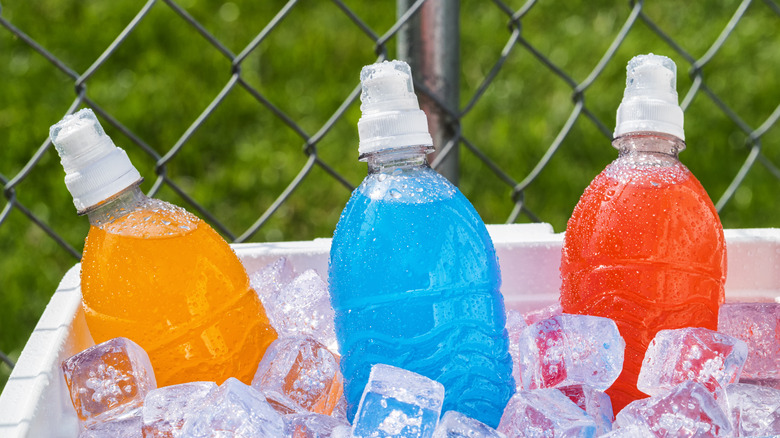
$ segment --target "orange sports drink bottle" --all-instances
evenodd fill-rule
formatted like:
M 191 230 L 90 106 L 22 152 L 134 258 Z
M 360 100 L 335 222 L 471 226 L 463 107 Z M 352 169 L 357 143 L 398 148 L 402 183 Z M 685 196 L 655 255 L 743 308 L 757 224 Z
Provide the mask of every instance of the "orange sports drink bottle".
M 117 147 L 105 133 L 91 110 L 84 109 L 51 127 L 50 134 L 66 173 L 65 181 L 79 214 L 87 214 L 91 225 L 83 252 L 81 270 L 81 292 L 87 324 L 95 343 L 121 336 L 129 338 L 147 350 L 159 386 L 195 381 L 214 381 L 219 384 L 229 377 L 235 377 L 249 384 L 266 349 L 277 337 L 240 261 L 227 243 L 207 224 L 182 208 L 145 196 L 139 187 L 142 179 L 123 150 Z
M 719 306 L 723 303 L 726 272 L 726 250 L 722 226 L 715 208 L 701 184 L 678 159 L 678 153 L 684 149 L 683 114 L 678 104 L 676 89 L 676 65 L 668 58 L 651 54 L 637 56 L 628 63 L 625 94 L 617 113 L 617 124 L 612 145 L 619 150 L 619 157 L 593 180 L 578 202 L 568 223 L 564 239 L 560 271 L 562 280 L 560 300 L 564 312 L 608 317 L 615 321 L 626 343 L 623 371 L 608 392 L 612 400 L 615 414 L 631 401 L 647 396 L 636 388 L 637 379 L 648 344 L 659 330 L 694 326 L 716 330 Z

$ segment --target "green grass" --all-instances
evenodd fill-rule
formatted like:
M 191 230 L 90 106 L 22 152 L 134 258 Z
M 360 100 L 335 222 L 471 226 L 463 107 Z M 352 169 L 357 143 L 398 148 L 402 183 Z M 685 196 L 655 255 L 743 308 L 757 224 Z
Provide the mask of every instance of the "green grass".
M 165 155 L 229 80 L 232 64 L 165 4 L 159 1 L 124 43 L 87 82 L 87 96 L 131 130 L 160 155 Z M 236 234 L 242 233 L 269 206 L 305 164 L 304 141 L 242 88 L 236 87 L 167 166 L 167 175 Z M 241 76 L 312 136 L 333 114 L 357 83 L 360 68 L 376 59 L 374 42 L 330 1 L 303 0 L 241 65 Z M 464 135 L 517 181 L 526 178 L 558 134 L 573 109 L 571 87 L 522 47 L 515 46 L 491 86 L 462 121 Z M 4 28 L 0 31 L 0 174 L 10 178 L 20 172 L 46 138 L 49 126 L 60 119 L 75 99 L 74 82 Z M 17 209 L 0 226 L 0 349 L 16 359 L 59 280 L 75 260 Z M 703 70 L 706 85 L 749 126 L 757 129 L 780 103 L 780 44 L 780 19 L 763 2 L 754 2 L 727 42 Z M 2 0 L 2 16 L 82 74 L 138 12 L 140 1 Z M 538 2 L 523 19 L 522 37 L 579 83 L 587 78 L 630 15 L 628 2 L 597 1 Z M 606 138 L 587 117 L 580 117 L 556 154 L 526 192 L 526 203 L 535 214 L 561 232 L 584 186 L 617 155 Z M 699 93 L 686 112 L 687 150 L 680 156 L 717 201 L 748 155 L 746 136 L 705 93 Z M 251 241 L 302 240 L 330 236 L 350 192 L 318 166 Z M 461 104 L 465 107 L 495 63 L 509 37 L 508 18 L 491 1 L 462 1 Z M 16 199 L 80 252 L 89 225 L 75 214 L 56 153 L 49 149 L 15 190 Z M 585 92 L 586 107 L 611 130 L 625 80 L 625 63 L 635 54 L 651 52 L 671 56 L 678 64 L 678 88 L 682 99 L 691 87 L 690 65 L 640 19 L 601 74 Z M 740 3 L 735 0 L 679 3 L 670 0 L 647 2 L 643 12 L 694 58 L 703 57 Z M 286 3 L 278 0 L 248 1 L 183 0 L 178 2 L 236 55 L 240 52 Z M 727 228 L 777 226 L 780 208 L 777 198 L 778 179 L 763 165 L 757 163 L 720 215 Z M 512 210 L 511 190 L 466 148 L 462 149 L 460 187 L 488 223 L 504 223 Z M 357 161 L 358 101 L 317 145 L 319 157 L 356 186 L 365 174 L 365 165 Z M 346 3 L 380 36 L 393 26 L 396 14 L 394 1 L 350 0 Z M 124 148 L 152 188 L 155 160 L 106 122 L 107 132 Z M 776 125 L 762 138 L 763 154 L 774 163 L 780 162 L 780 130 Z M 190 208 L 171 188 L 164 187 L 156 196 Z M 9 369 L 0 364 L 0 386 L 6 381 Z M 395 54 L 395 38 L 386 45 L 390 58 Z M 506 2 L 517 9 L 525 2 Z

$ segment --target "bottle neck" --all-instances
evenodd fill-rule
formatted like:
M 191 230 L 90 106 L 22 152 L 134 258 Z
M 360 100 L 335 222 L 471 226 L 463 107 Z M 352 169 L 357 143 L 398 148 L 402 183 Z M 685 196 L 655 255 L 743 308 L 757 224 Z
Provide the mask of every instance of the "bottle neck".
M 391 172 L 397 169 L 402 169 L 422 167 L 427 167 L 428 163 L 426 153 L 428 146 L 414 146 L 401 149 L 391 149 L 370 153 L 361 158 L 368 162 L 368 174 L 384 173 Z
M 683 140 L 675 136 L 668 134 L 656 132 L 631 132 L 614 139 L 612 143 L 613 147 L 619 150 L 619 159 L 631 159 L 635 161 L 651 161 L 647 164 L 655 164 L 674 163 L 678 162 L 678 155 L 680 151 L 684 150 L 686 146 Z
M 145 195 L 140 188 L 140 181 L 134 184 L 110 198 L 86 211 L 91 225 L 98 227 L 111 222 L 137 209 L 149 199 Z

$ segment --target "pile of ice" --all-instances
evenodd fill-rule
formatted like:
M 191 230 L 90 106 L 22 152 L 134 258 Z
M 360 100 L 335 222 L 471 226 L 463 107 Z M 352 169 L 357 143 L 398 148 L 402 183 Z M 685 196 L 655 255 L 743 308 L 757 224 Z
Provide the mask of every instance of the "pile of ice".
M 298 274 L 290 262 L 285 258 L 280 258 L 257 272 L 250 275 L 250 284 L 256 290 L 265 309 L 270 322 L 280 337 L 308 335 L 330 348 L 332 352 L 337 352 L 337 343 L 334 326 L 334 312 L 331 306 L 327 285 L 316 271 L 310 269 Z
M 260 362 L 250 386 L 232 378 L 219 385 L 213 382 L 192 382 L 158 389 L 148 355 L 130 339 L 116 338 L 79 353 L 61 364 L 71 397 L 82 426 L 81 438 L 194 437 L 293 437 L 297 438 L 382 437 L 709 437 L 780 436 L 780 391 L 778 375 L 780 355 L 780 304 L 728 304 L 722 307 L 719 332 L 698 328 L 660 331 L 649 347 L 639 378 L 639 388 L 651 397 L 631 403 L 615 417 L 606 390 L 621 372 L 625 345 L 613 321 L 599 317 L 561 314 L 556 306 L 525 315 L 508 311 L 507 326 L 518 391 L 507 404 L 497 430 L 454 411 L 441 413 L 445 390 L 440 383 L 406 370 L 382 364 L 374 365 L 352 425 L 348 422 L 327 287 L 314 270 L 297 274 L 286 260 L 280 259 L 250 277 L 279 335 Z

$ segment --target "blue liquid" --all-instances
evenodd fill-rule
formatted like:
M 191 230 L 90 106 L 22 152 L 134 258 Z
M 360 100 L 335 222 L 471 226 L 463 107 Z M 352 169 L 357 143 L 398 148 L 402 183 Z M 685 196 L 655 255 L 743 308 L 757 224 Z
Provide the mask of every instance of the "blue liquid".
M 444 412 L 453 409 L 496 428 L 506 404 L 513 393 L 512 364 L 508 351 L 503 298 L 500 294 L 500 273 L 494 248 L 483 222 L 466 198 L 444 178 L 425 165 L 369 175 L 353 194 L 342 215 L 335 231 L 330 254 L 329 280 L 331 299 L 336 314 L 336 332 L 340 347 L 349 419 L 353 418 L 372 365 L 382 363 L 404 368 L 441 382 L 445 388 Z

